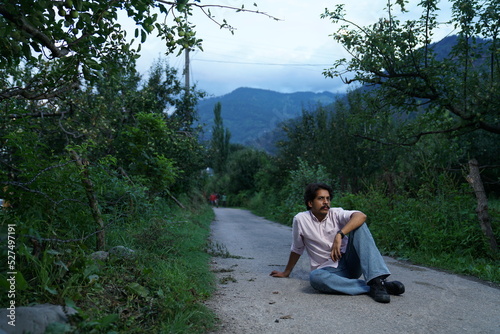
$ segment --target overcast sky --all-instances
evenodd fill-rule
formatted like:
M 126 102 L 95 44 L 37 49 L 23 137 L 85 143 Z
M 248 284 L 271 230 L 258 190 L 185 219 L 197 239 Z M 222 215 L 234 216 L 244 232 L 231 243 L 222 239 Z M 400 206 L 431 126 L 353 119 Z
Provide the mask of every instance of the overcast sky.
M 337 30 L 338 26 L 325 19 L 319 18 L 325 8 L 334 9 L 336 4 L 346 3 L 347 18 L 359 24 L 368 25 L 387 15 L 385 9 L 388 0 L 310 0 L 255 0 L 260 11 L 265 12 L 280 19 L 276 21 L 262 15 L 218 9 L 212 9 L 212 13 L 219 19 L 226 19 L 236 30 L 233 36 L 228 30 L 222 30 L 200 12 L 196 10 L 193 20 L 196 24 L 197 36 L 203 40 L 204 51 L 191 51 L 190 73 L 191 83 L 212 96 L 224 95 L 240 87 L 248 87 L 266 89 L 287 93 L 301 91 L 329 91 L 334 93 L 346 91 L 347 87 L 339 79 L 325 79 L 322 72 L 337 60 L 348 56 L 344 49 L 329 36 Z M 151 36 L 142 47 L 141 57 L 138 61 L 138 70 L 145 75 L 152 64 L 158 58 L 167 58 L 171 66 L 179 69 L 181 75 L 184 67 L 184 57 L 165 56 L 164 42 Z M 215 0 L 211 3 L 238 6 L 245 3 L 245 8 L 254 9 L 254 1 L 238 0 Z M 420 0 L 411 0 L 407 7 L 413 16 L 420 17 L 421 10 L 416 6 Z M 450 18 L 448 1 L 441 1 L 440 5 L 443 15 L 440 21 L 444 21 Z M 453 32 L 453 27 L 445 26 L 433 39 L 437 41 Z M 206 0 L 201 3 L 210 3 Z

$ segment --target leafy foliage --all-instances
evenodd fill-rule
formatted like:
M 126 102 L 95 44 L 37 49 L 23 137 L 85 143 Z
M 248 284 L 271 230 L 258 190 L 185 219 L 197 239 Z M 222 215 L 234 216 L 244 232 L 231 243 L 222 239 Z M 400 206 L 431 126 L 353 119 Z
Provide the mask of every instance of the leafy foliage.
M 214 321 L 213 313 L 200 303 L 209 296 L 214 287 L 206 282 L 213 281 L 208 266 L 207 241 L 210 223 L 213 218 L 213 212 L 205 206 L 198 196 L 189 199 L 192 211 L 173 209 L 163 198 L 150 202 L 142 200 L 148 195 L 135 188 L 135 200 L 127 217 L 122 217 L 109 228 L 108 239 L 112 245 L 125 245 L 134 250 L 134 254 L 110 255 L 108 260 L 91 259 L 84 243 L 53 243 L 42 249 L 30 247 L 23 237 L 18 238 L 17 264 L 20 276 L 16 278 L 16 302 L 20 305 L 31 303 L 48 303 L 68 305 L 79 311 L 64 328 L 67 332 L 78 333 L 105 332 L 113 331 L 132 333 L 141 333 L 147 330 L 155 332 L 202 333 L 212 328 Z M 6 220 L 13 223 L 3 210 L 0 214 L 3 228 Z M 21 222 L 17 222 L 16 230 L 22 235 L 25 231 Z M 6 294 L 2 294 L 1 302 L 6 305 Z M 3 247 L 2 254 L 7 251 Z
M 142 44 L 154 30 L 164 40 L 167 54 L 191 48 L 201 48 L 202 39 L 197 38 L 195 27 L 190 18 L 195 11 L 205 16 L 215 24 L 232 32 L 234 28 L 223 19 L 216 18 L 211 12 L 209 8 L 221 8 L 239 12 L 250 12 L 276 19 L 272 16 L 256 9 L 250 9 L 228 5 L 202 4 L 198 1 L 133 0 L 127 1 L 73 0 L 54 1 L 50 0 L 31 1 L 22 0 L 0 4 L 0 68 L 16 68 L 23 62 L 38 68 L 31 81 L 25 86 L 11 85 L 12 81 L 1 81 L 0 90 L 0 100 L 18 96 L 26 99 L 37 100 L 55 97 L 80 86 L 82 77 L 92 85 L 95 80 L 99 79 L 100 71 L 106 67 L 103 61 L 111 56 L 117 58 L 128 57 L 137 58 Z M 119 20 L 119 15 L 126 14 L 136 25 L 133 38 L 130 38 Z M 141 39 L 135 50 L 135 39 Z
M 137 50 L 132 49 L 134 41 L 127 38 L 126 33 L 118 20 L 119 13 L 124 12 L 136 22 L 135 38 L 140 37 L 142 43 L 155 28 L 166 41 L 166 49 L 172 53 L 178 45 L 184 48 L 201 45 L 201 40 L 196 38 L 192 25 L 186 18 L 192 14 L 190 6 L 186 6 L 178 13 L 187 14 L 175 16 L 174 22 L 169 26 L 159 20 L 158 13 L 166 14 L 180 8 L 173 2 L 164 2 L 149 0 L 136 0 L 124 2 L 105 2 L 93 0 L 68 0 L 56 2 L 45 0 L 35 2 L 26 0 L 13 3 L 5 3 L 0 6 L 0 30 L 1 40 L 0 67 L 17 66 L 24 60 L 31 63 L 39 62 L 44 58 L 50 59 L 50 67 L 41 70 L 32 83 L 23 90 L 25 97 L 37 98 L 37 91 L 44 87 L 46 92 L 56 92 L 69 82 L 71 86 L 78 85 L 79 76 L 82 72 L 86 80 L 90 81 L 97 78 L 103 66 L 101 61 L 110 55 L 135 55 L 140 49 L 140 43 Z M 21 92 L 12 89 L 4 93 L 9 96 L 17 95 Z
M 388 17 L 380 19 L 377 23 L 362 27 L 348 20 L 341 4 L 333 11 L 326 10 L 322 17 L 342 24 L 337 32 L 333 36 L 352 56 L 350 60 L 344 59 L 338 60 L 333 68 L 324 72 L 327 77 L 341 76 L 347 83 L 356 82 L 377 87 L 376 94 L 387 105 L 392 114 L 405 112 L 416 116 L 411 126 L 401 133 L 401 143 L 416 143 L 422 136 L 437 133 L 453 133 L 458 134 L 479 129 L 497 134 L 500 134 L 498 109 L 499 94 L 498 77 L 500 73 L 497 60 L 498 14 L 491 15 L 496 5 L 494 1 L 488 1 L 480 7 L 473 1 L 457 0 L 453 2 L 453 21 L 458 32 L 458 41 L 450 53 L 438 59 L 431 43 L 432 32 L 439 27 L 436 19 L 437 1 L 427 1 L 420 4 L 423 13 L 420 19 L 401 22 L 393 14 L 391 1 L 388 6 Z M 404 12 L 403 2 L 396 2 Z M 486 40 L 480 37 L 493 38 Z
M 153 68 L 151 80 L 143 82 L 135 71 L 133 59 L 108 59 L 101 78 L 85 88 L 42 101 L 5 99 L 0 102 L 1 111 L 12 112 L 12 104 L 20 111 L 17 115 L 8 114 L 0 128 L 2 149 L 0 153 L 2 197 L 9 207 L 0 211 L 3 235 L 8 222 L 15 223 L 17 232 L 19 282 L 26 281 L 25 287 L 19 290 L 18 304 L 47 303 L 75 305 L 82 317 L 73 323 L 73 329 L 83 332 L 100 331 L 116 328 L 125 329 L 139 318 L 146 328 L 176 328 L 181 332 L 189 332 L 184 326 L 200 326 L 199 314 L 210 317 L 209 312 L 195 302 L 207 296 L 205 280 L 186 286 L 191 268 L 183 262 L 172 264 L 174 272 L 154 272 L 149 283 L 141 275 L 150 270 L 137 263 L 112 263 L 104 270 L 87 259 L 99 238 L 105 234 L 109 247 L 126 242 L 134 245 L 127 237 L 160 216 L 163 222 L 170 212 L 162 211 L 182 203 L 176 198 L 198 182 L 203 160 L 203 150 L 197 139 L 196 130 L 191 127 L 193 116 L 192 106 L 199 93 L 186 91 L 178 82 L 174 71 L 160 64 Z M 151 296 L 143 286 L 164 284 L 167 278 L 177 283 L 175 290 L 167 291 L 161 296 Z M 202 254 L 206 228 L 200 228 L 199 237 L 190 245 Z M 31 79 L 27 71 L 15 80 L 22 85 Z M 157 309 L 168 310 L 168 314 L 154 319 Z M 152 306 L 151 314 L 142 316 L 140 310 Z M 163 258 L 153 256 L 161 268 Z M 37 72 L 31 67 L 25 65 L 21 69 Z M 149 256 L 153 249 L 147 249 L 143 256 Z M 200 255 L 198 264 L 208 259 Z M 133 311 L 122 314 L 122 307 Z M 170 299 L 180 299 L 176 305 Z M 190 209 L 197 207 L 193 201 Z M 111 285 L 104 284 L 108 278 Z M 200 293 L 192 294 L 198 288 Z

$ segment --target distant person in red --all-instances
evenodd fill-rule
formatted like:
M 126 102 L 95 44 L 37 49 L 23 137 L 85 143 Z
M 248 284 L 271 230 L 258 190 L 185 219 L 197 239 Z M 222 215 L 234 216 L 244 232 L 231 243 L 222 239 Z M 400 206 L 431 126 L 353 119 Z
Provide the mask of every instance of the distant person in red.
M 216 206 L 217 204 L 217 195 L 214 193 L 212 193 L 209 198 L 209 200 L 212 206 Z
M 399 295 L 405 292 L 405 286 L 399 281 L 385 281 L 390 273 L 365 222 L 366 214 L 356 210 L 345 210 L 341 208 L 330 208 L 332 188 L 322 183 L 312 183 L 306 187 L 304 199 L 307 210 L 298 214 L 294 217 L 292 230 L 293 238 L 289 259 L 284 272 L 273 271 L 270 276 L 277 277 L 288 277 L 304 250 L 309 254 L 311 268 L 310 277 L 310 283 L 313 288 L 323 293 L 356 295 L 361 294 L 368 294 L 377 302 L 390 303 L 390 295 Z M 362 274 L 365 279 L 359 279 Z

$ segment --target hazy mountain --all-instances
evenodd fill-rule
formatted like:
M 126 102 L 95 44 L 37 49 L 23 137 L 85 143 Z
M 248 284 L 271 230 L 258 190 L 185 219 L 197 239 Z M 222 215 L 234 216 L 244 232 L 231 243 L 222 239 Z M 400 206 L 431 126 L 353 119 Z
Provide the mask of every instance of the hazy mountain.
M 231 143 L 236 143 L 254 146 L 261 146 L 255 140 L 274 130 L 280 122 L 300 116 L 303 109 L 310 110 L 320 105 L 327 105 L 333 103 L 339 95 L 328 92 L 317 93 L 309 92 L 281 93 L 269 90 L 246 88 L 239 88 L 223 96 L 204 99 L 199 102 L 197 108 L 200 124 L 204 125 L 205 132 L 204 139 L 210 139 L 213 125 L 213 110 L 216 103 L 221 102 L 221 113 L 225 127 L 231 131 Z
M 231 143 L 243 144 L 271 151 L 275 141 L 283 135 L 277 126 L 283 121 L 299 117 L 304 109 L 313 110 L 320 104 L 324 106 L 332 104 L 335 100 L 345 98 L 346 94 L 335 94 L 328 92 L 317 93 L 309 92 L 281 93 L 269 90 L 246 88 L 239 88 L 223 96 L 203 99 L 198 103 L 197 110 L 199 118 L 199 123 L 204 125 L 205 132 L 203 139 L 210 140 L 213 124 L 213 112 L 214 106 L 217 102 L 221 103 L 224 126 L 231 131 Z M 448 57 L 452 48 L 457 42 L 457 36 L 449 36 L 428 46 L 435 54 L 438 61 Z M 360 90 L 372 90 L 376 87 L 361 87 Z

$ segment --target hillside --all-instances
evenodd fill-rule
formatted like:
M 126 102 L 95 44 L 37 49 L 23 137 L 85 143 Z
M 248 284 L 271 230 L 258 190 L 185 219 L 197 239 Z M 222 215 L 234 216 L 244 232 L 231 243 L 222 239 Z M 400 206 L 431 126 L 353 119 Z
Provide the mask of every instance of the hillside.
M 248 88 L 238 88 L 232 92 L 223 96 L 204 99 L 199 102 L 197 108 L 199 119 L 199 123 L 203 125 L 205 132 L 204 139 L 210 139 L 213 125 L 213 110 L 216 103 L 220 101 L 222 108 L 223 125 L 231 131 L 231 143 L 235 143 L 256 146 L 255 139 L 264 135 L 274 130 L 280 122 L 299 116 L 303 109 L 310 109 L 315 107 L 319 104 L 326 105 L 333 103 L 336 99 L 338 95 L 328 92 L 319 93 L 307 92 L 283 93 L 267 90 Z

